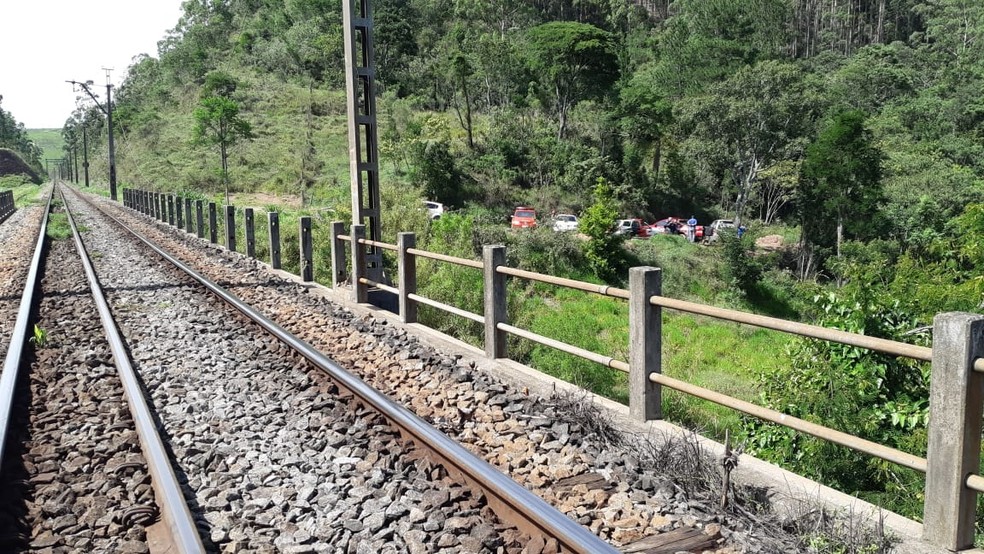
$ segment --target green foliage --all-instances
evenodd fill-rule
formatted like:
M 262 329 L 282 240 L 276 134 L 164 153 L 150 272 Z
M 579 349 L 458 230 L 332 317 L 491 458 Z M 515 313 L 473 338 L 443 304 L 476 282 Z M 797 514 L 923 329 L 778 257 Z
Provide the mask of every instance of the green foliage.
M 728 265 L 730 276 L 734 284 L 738 289 L 746 294 L 759 283 L 763 272 L 762 262 L 756 259 L 753 252 L 754 246 L 752 238 L 747 234 L 740 238 L 730 230 L 719 231 L 722 236 L 723 252 Z
M 34 324 L 33 329 L 33 336 L 29 338 L 29 342 L 33 344 L 38 348 L 43 348 L 47 346 L 48 342 L 48 334 L 46 330 L 41 327 L 37 324 Z
M 579 219 L 579 231 L 588 236 L 588 240 L 584 245 L 584 254 L 595 275 L 604 282 L 615 283 L 625 278 L 626 259 L 621 248 L 622 236 L 613 234 L 614 226 L 618 213 L 611 186 L 603 179 L 599 178 L 594 189 L 594 203 L 587 208 Z
M 928 416 L 928 364 L 878 353 L 859 348 L 812 339 L 800 339 L 790 347 L 790 366 L 759 375 L 762 402 L 770 408 L 918 455 L 925 452 L 925 429 Z M 922 493 L 915 473 L 857 452 L 774 425 L 747 419 L 744 428 L 753 452 L 757 455 L 784 465 L 794 471 L 856 494 L 878 495 L 911 516 L 920 503 L 909 504 Z M 895 340 L 913 340 L 909 333 L 918 324 L 899 303 L 882 294 L 875 294 L 863 283 L 840 294 L 829 293 L 815 299 L 822 314 L 819 324 L 856 333 Z M 925 345 L 927 337 L 916 335 L 917 342 Z
M 54 240 L 63 240 L 72 236 L 72 231 L 65 212 L 53 212 L 49 214 L 48 223 L 46 230 L 46 235 Z

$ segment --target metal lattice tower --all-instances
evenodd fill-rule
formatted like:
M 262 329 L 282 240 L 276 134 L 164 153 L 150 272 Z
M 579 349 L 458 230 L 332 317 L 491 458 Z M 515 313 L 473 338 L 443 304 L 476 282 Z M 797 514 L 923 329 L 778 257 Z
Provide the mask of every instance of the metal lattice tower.
M 377 118 L 375 98 L 375 75 L 372 14 L 369 0 L 344 0 L 343 5 L 350 164 L 353 224 L 362 224 L 366 226 L 366 238 L 376 241 L 381 241 L 381 223 L 377 129 Z M 367 254 L 367 278 L 378 282 L 382 280 L 382 251 L 376 247 L 369 247 Z

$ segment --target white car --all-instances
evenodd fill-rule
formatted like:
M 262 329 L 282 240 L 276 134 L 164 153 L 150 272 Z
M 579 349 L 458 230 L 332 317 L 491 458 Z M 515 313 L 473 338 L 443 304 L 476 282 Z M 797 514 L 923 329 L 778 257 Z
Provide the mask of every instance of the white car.
M 578 227 L 578 220 L 575 215 L 567 214 L 559 214 L 554 217 L 553 230 L 558 232 L 569 231 L 577 231 Z
M 443 214 L 445 210 L 444 205 L 440 203 L 431 201 L 426 201 L 426 199 L 423 203 L 426 209 L 431 220 L 435 220 L 440 218 Z

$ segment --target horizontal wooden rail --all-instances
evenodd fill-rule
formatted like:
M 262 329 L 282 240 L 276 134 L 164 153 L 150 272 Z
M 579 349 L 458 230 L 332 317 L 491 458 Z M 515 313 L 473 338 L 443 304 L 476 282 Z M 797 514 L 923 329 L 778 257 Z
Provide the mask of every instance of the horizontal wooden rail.
M 505 266 L 500 266 L 495 269 L 499 273 L 511 276 L 523 278 L 530 280 L 598 294 L 604 296 L 619 298 L 629 300 L 629 291 L 624 289 L 604 285 L 600 285 L 528 271 Z
M 414 248 L 407 249 L 407 253 L 418 257 L 432 259 L 446 262 L 461 266 L 470 267 L 478 269 L 483 269 L 484 265 L 481 261 L 473 260 L 425 251 Z
M 484 317 L 480 315 L 446 304 L 415 294 L 409 294 L 408 297 L 415 302 L 435 308 L 470 320 L 477 323 L 484 323 Z
M 763 420 L 778 424 L 891 462 L 925 473 L 927 469 L 927 460 L 910 454 L 839 431 L 744 401 L 658 373 L 653 373 L 648 377 L 653 382 L 720 405 L 731 408 Z
M 388 243 L 366 239 L 359 239 L 358 243 L 380 248 L 385 250 L 396 251 L 398 250 L 397 246 Z
M 661 296 L 654 296 L 649 299 L 652 305 L 721 319 L 818 339 L 830 341 L 924 361 L 932 361 L 932 348 L 925 347 L 818 326 L 794 322 L 771 317 L 715 307 Z
M 359 282 L 368 286 L 375 287 L 381 290 L 395 294 L 399 295 L 399 289 L 388 285 L 371 280 L 367 278 L 360 278 Z
M 501 330 L 514 335 L 582 358 L 626 373 L 629 373 L 629 364 L 611 357 L 598 354 L 585 349 L 579 348 L 505 323 L 500 323 L 495 326 Z

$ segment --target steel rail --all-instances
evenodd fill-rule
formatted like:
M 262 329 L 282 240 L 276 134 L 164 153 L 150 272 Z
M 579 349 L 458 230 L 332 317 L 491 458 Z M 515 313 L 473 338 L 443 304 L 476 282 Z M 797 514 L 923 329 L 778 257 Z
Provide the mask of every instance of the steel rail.
M 430 425 L 424 420 L 401 405 L 395 403 L 383 394 L 347 371 L 313 347 L 268 318 L 230 292 L 188 266 L 145 237 L 90 202 L 93 206 L 166 260 L 206 287 L 215 295 L 239 311 L 332 377 L 336 382 L 385 417 L 421 447 L 436 454 L 450 473 L 464 476 L 465 480 L 479 487 L 489 499 L 489 504 L 503 520 L 513 523 L 524 531 L 556 539 L 563 550 L 576 553 L 618 553 L 615 548 L 569 518 L 477 456 Z
M 0 378 L 0 473 L 4 466 L 3 462 L 9 424 L 24 345 L 27 341 L 28 327 L 38 281 L 38 276 L 41 260 L 43 256 L 47 224 L 54 191 L 54 183 L 49 193 L 41 223 L 39 227 L 39 233 L 15 322 Z
M 414 248 L 408 248 L 407 253 L 418 257 L 448 262 L 456 265 L 480 269 L 484 268 L 483 262 L 469 259 L 440 254 Z
M 485 320 L 484 316 L 480 315 L 425 297 L 410 292 L 408 298 L 418 303 L 438 309 L 470 320 L 477 323 L 484 324 Z
M 495 328 L 517 336 L 579 357 L 623 372 L 628 373 L 630 369 L 628 363 L 584 349 L 574 346 L 504 323 L 498 323 Z
M 721 308 L 660 296 L 654 296 L 649 299 L 651 305 L 692 313 L 784 332 L 802 336 L 830 341 L 923 361 L 932 361 L 932 348 L 924 347 L 818 326 L 789 321 L 776 318 Z
M 177 552 L 190 554 L 206 552 L 198 532 L 194 520 L 181 489 L 177 476 L 172 466 L 165 446 L 157 430 L 156 424 L 126 350 L 90 259 L 62 190 L 62 196 L 77 251 L 81 259 L 92 295 L 95 304 L 112 353 L 148 467 L 157 501 Z
M 814 423 L 744 401 L 658 373 L 653 373 L 648 376 L 650 381 L 723 406 L 731 408 L 763 420 L 778 424 L 891 462 L 925 473 L 927 469 L 927 460 L 923 458 Z

